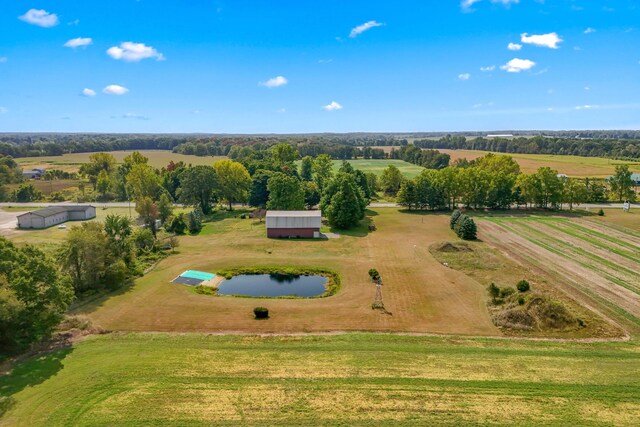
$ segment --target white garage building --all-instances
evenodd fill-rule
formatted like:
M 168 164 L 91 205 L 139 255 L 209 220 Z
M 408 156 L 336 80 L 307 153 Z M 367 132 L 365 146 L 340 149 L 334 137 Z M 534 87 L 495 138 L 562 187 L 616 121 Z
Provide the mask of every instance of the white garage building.
M 80 220 L 88 220 L 96 217 L 96 207 L 88 205 L 71 205 L 69 206 L 57 206 L 49 207 L 35 211 L 25 213 L 17 216 L 19 228 L 28 229 L 44 229 L 67 221 Z

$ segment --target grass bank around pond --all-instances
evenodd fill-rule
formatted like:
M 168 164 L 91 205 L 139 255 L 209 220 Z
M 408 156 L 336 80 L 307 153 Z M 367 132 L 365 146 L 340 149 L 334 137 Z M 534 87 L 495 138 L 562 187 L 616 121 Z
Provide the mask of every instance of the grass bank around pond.
M 25 426 L 94 425 L 234 425 L 242 424 L 297 425 L 387 423 L 421 425 L 492 423 L 502 425 L 637 425 L 640 418 L 640 385 L 636 379 L 640 366 L 640 347 L 636 341 L 587 343 L 363 334 L 288 336 L 220 336 L 199 334 L 124 333 L 90 337 L 70 347 L 18 364 L 9 376 L 0 377 L 0 425 Z

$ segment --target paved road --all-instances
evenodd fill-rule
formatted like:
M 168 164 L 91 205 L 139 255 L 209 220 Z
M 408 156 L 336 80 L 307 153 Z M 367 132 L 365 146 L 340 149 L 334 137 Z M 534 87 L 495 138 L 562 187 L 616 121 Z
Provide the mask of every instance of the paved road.
M 27 203 L 1 202 L 0 207 L 39 207 L 54 206 L 77 205 L 91 205 L 102 208 L 103 207 L 129 207 L 129 203 L 125 202 L 93 203 L 52 202 L 39 202 Z M 622 209 L 622 203 L 591 203 L 587 204 L 577 205 L 573 208 L 580 209 L 589 209 L 612 208 Z M 395 203 L 371 203 L 369 206 L 373 208 L 390 208 L 399 207 L 399 205 Z M 640 208 L 640 204 L 632 204 L 631 208 Z M 234 207 L 242 207 L 243 205 L 238 204 Z M 135 202 L 130 205 L 135 207 Z

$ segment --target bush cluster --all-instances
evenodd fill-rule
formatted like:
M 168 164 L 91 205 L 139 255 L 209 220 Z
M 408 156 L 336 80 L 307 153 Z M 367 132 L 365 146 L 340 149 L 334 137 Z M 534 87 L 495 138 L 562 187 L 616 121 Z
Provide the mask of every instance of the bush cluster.
M 477 227 L 473 219 L 465 214 L 463 214 L 460 210 L 456 210 L 451 214 L 450 225 L 451 229 L 454 230 L 459 237 L 465 240 L 475 240 L 477 237 Z
M 524 293 L 530 290 L 530 285 L 528 281 L 526 280 L 520 280 L 516 285 L 517 290 Z
M 263 307 L 255 307 L 253 311 L 254 311 L 254 315 L 256 319 L 265 319 L 269 317 L 269 311 L 267 308 Z
M 372 281 L 376 281 L 380 279 L 380 275 L 378 271 L 375 269 L 373 268 L 368 271 L 368 273 L 369 275 L 372 280 Z

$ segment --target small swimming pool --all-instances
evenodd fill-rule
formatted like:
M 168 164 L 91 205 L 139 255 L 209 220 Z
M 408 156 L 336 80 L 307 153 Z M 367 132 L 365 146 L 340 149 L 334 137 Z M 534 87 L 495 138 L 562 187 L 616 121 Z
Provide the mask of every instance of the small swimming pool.
M 235 276 L 230 279 L 224 281 L 219 285 L 217 295 L 233 295 L 257 297 L 281 297 L 286 296 L 309 297 L 319 296 L 325 293 L 328 280 L 327 277 L 318 275 L 308 275 L 260 274 L 245 274 Z

